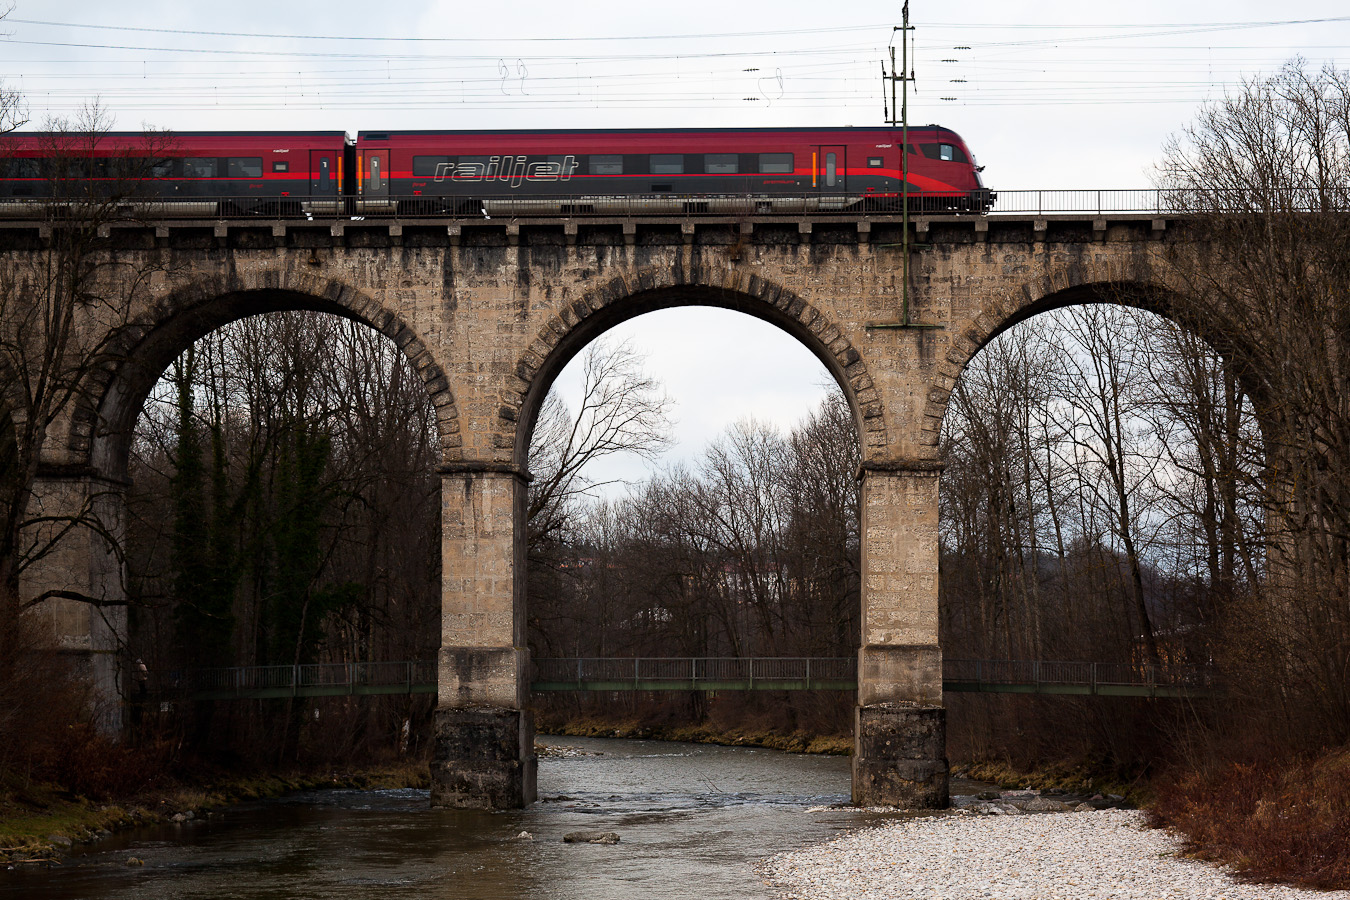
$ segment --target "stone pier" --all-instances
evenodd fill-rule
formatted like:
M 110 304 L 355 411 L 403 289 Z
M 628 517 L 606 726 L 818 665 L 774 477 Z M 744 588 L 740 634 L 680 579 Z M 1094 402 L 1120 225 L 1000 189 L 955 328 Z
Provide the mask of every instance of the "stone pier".
M 438 709 L 435 714 L 435 751 L 431 769 L 433 806 L 512 809 L 530 804 L 536 797 L 533 723 L 528 710 L 528 655 L 524 635 L 524 527 L 526 480 L 514 467 L 482 463 L 460 463 L 442 467 L 442 646 L 439 653 Z
M 859 805 L 941 809 L 948 805 L 948 769 L 945 754 L 945 710 L 942 706 L 941 650 L 938 641 L 938 465 L 929 461 L 865 462 L 862 491 L 862 645 L 860 650 L 853 769 L 853 802 Z

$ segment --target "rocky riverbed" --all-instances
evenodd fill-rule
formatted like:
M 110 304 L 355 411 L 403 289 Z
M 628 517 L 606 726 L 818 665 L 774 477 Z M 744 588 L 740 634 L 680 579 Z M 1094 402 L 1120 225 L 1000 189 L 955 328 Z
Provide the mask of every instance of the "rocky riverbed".
M 824 844 L 771 857 L 760 865 L 760 874 L 786 898 L 797 900 L 986 900 L 1256 900 L 1350 900 L 1350 891 L 1322 892 L 1283 886 L 1241 884 L 1214 865 L 1180 857 L 1180 840 L 1164 831 L 1146 829 L 1141 812 L 1074 804 L 1075 811 L 1029 810 L 1016 806 L 997 811 L 1001 799 L 984 807 L 894 821 L 881 826 L 854 831 Z

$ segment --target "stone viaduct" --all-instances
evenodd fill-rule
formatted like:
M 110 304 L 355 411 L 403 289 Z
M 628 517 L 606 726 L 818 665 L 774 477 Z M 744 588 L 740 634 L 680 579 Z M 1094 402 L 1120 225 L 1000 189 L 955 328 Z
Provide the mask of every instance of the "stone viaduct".
M 854 410 L 863 453 L 862 603 L 852 796 L 859 804 L 934 807 L 948 802 L 938 618 L 938 435 L 950 391 L 969 359 L 993 336 L 1022 318 L 1057 305 L 1117 299 L 1119 286 L 1157 286 L 1168 221 L 1146 216 L 935 217 L 913 221 L 911 321 L 930 327 L 901 328 L 901 224 L 895 219 L 634 220 L 183 222 L 110 229 L 103 252 L 142 276 L 115 331 L 119 352 L 95 375 L 86 405 L 68 409 L 48 435 L 34 503 L 40 513 L 59 517 L 92 502 L 115 535 L 132 429 L 151 385 L 190 343 L 232 319 L 272 310 L 323 310 L 367 323 L 390 337 L 419 370 L 437 411 L 441 437 L 443 592 L 433 804 L 513 808 L 535 797 L 533 727 L 528 707 L 529 660 L 525 640 L 524 516 L 530 435 L 541 401 L 563 366 L 590 341 L 625 319 L 668 306 L 705 305 L 739 310 L 780 327 L 807 345 L 837 379 Z M 115 601 L 124 594 L 120 563 L 103 535 L 77 530 L 25 577 L 26 596 L 62 589 Z M 86 653 L 102 696 L 118 696 L 118 640 L 126 625 L 117 608 L 53 599 L 46 603 L 68 648 Z M 49 235 L 36 223 L 0 224 L 0 265 L 15 267 Z M 115 327 L 90 310 L 85 332 Z

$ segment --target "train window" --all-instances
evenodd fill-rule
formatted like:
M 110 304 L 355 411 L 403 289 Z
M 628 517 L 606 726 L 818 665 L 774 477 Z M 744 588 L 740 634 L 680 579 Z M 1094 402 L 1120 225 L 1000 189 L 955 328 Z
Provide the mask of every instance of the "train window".
M 705 154 L 705 172 L 713 174 L 733 174 L 738 172 L 738 154 Z
M 963 163 L 970 162 L 961 148 L 951 144 L 942 143 L 940 144 L 923 144 L 919 147 L 926 158 L 945 161 L 954 161 Z
M 492 158 L 485 156 L 461 156 L 453 170 L 443 169 L 437 178 L 443 178 L 446 173 L 450 174 L 452 179 L 458 181 L 480 181 L 490 177 L 489 169 L 493 166 Z M 495 170 L 492 174 L 497 174 Z
M 32 158 L 13 158 L 6 160 L 0 157 L 0 178 L 15 179 L 33 179 L 41 177 L 39 160 Z
M 164 158 L 152 160 L 149 167 L 150 176 L 154 178 L 167 178 L 172 177 L 174 169 L 175 160 L 171 158 Z
M 379 191 L 384 188 L 381 158 L 379 154 L 373 153 L 368 157 L 369 165 L 369 175 L 368 188 L 373 191 Z
M 130 157 L 98 157 L 90 159 L 90 169 L 92 177 L 104 179 L 115 179 L 138 178 L 143 177 L 149 168 L 144 158 Z
M 680 174 L 684 172 L 683 156 L 679 154 L 651 154 L 650 159 L 650 174 Z
M 261 178 L 263 173 L 262 159 L 258 157 L 227 157 L 226 166 L 227 176 L 233 178 Z
M 759 158 L 759 172 L 769 174 L 790 174 L 794 172 L 793 154 L 789 153 L 760 153 Z
M 184 163 L 184 176 L 190 178 L 209 178 L 216 177 L 217 171 L 217 160 L 213 158 L 185 158 Z
M 588 174 L 593 175 L 623 175 L 623 157 L 619 155 L 591 155 L 588 159 Z
M 413 176 L 418 177 L 431 177 L 442 176 L 453 167 L 453 161 L 451 156 L 415 155 L 413 159 Z
M 837 183 L 837 155 L 833 151 L 825 154 L 825 185 L 828 187 L 834 187 Z
M 868 157 L 867 162 L 868 167 L 882 167 L 883 163 L 882 157 Z
M 284 173 L 289 171 L 289 161 L 274 161 L 272 165 L 272 171 L 277 172 Z

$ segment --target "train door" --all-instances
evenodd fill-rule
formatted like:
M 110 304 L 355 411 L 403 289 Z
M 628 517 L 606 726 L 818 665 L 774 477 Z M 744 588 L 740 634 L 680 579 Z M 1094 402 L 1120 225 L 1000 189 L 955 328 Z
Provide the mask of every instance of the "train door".
M 813 178 L 814 185 L 823 193 L 842 193 L 847 190 L 846 177 L 846 147 L 842 145 L 823 145 L 817 147 L 816 158 L 816 171 Z
M 361 152 L 359 163 L 358 190 L 363 210 L 383 209 L 389 205 L 390 186 L 389 181 L 389 149 L 366 149 Z
M 313 149 L 310 153 L 311 196 L 317 198 L 336 197 L 339 191 L 340 177 L 337 152 L 329 150 L 318 151 Z

